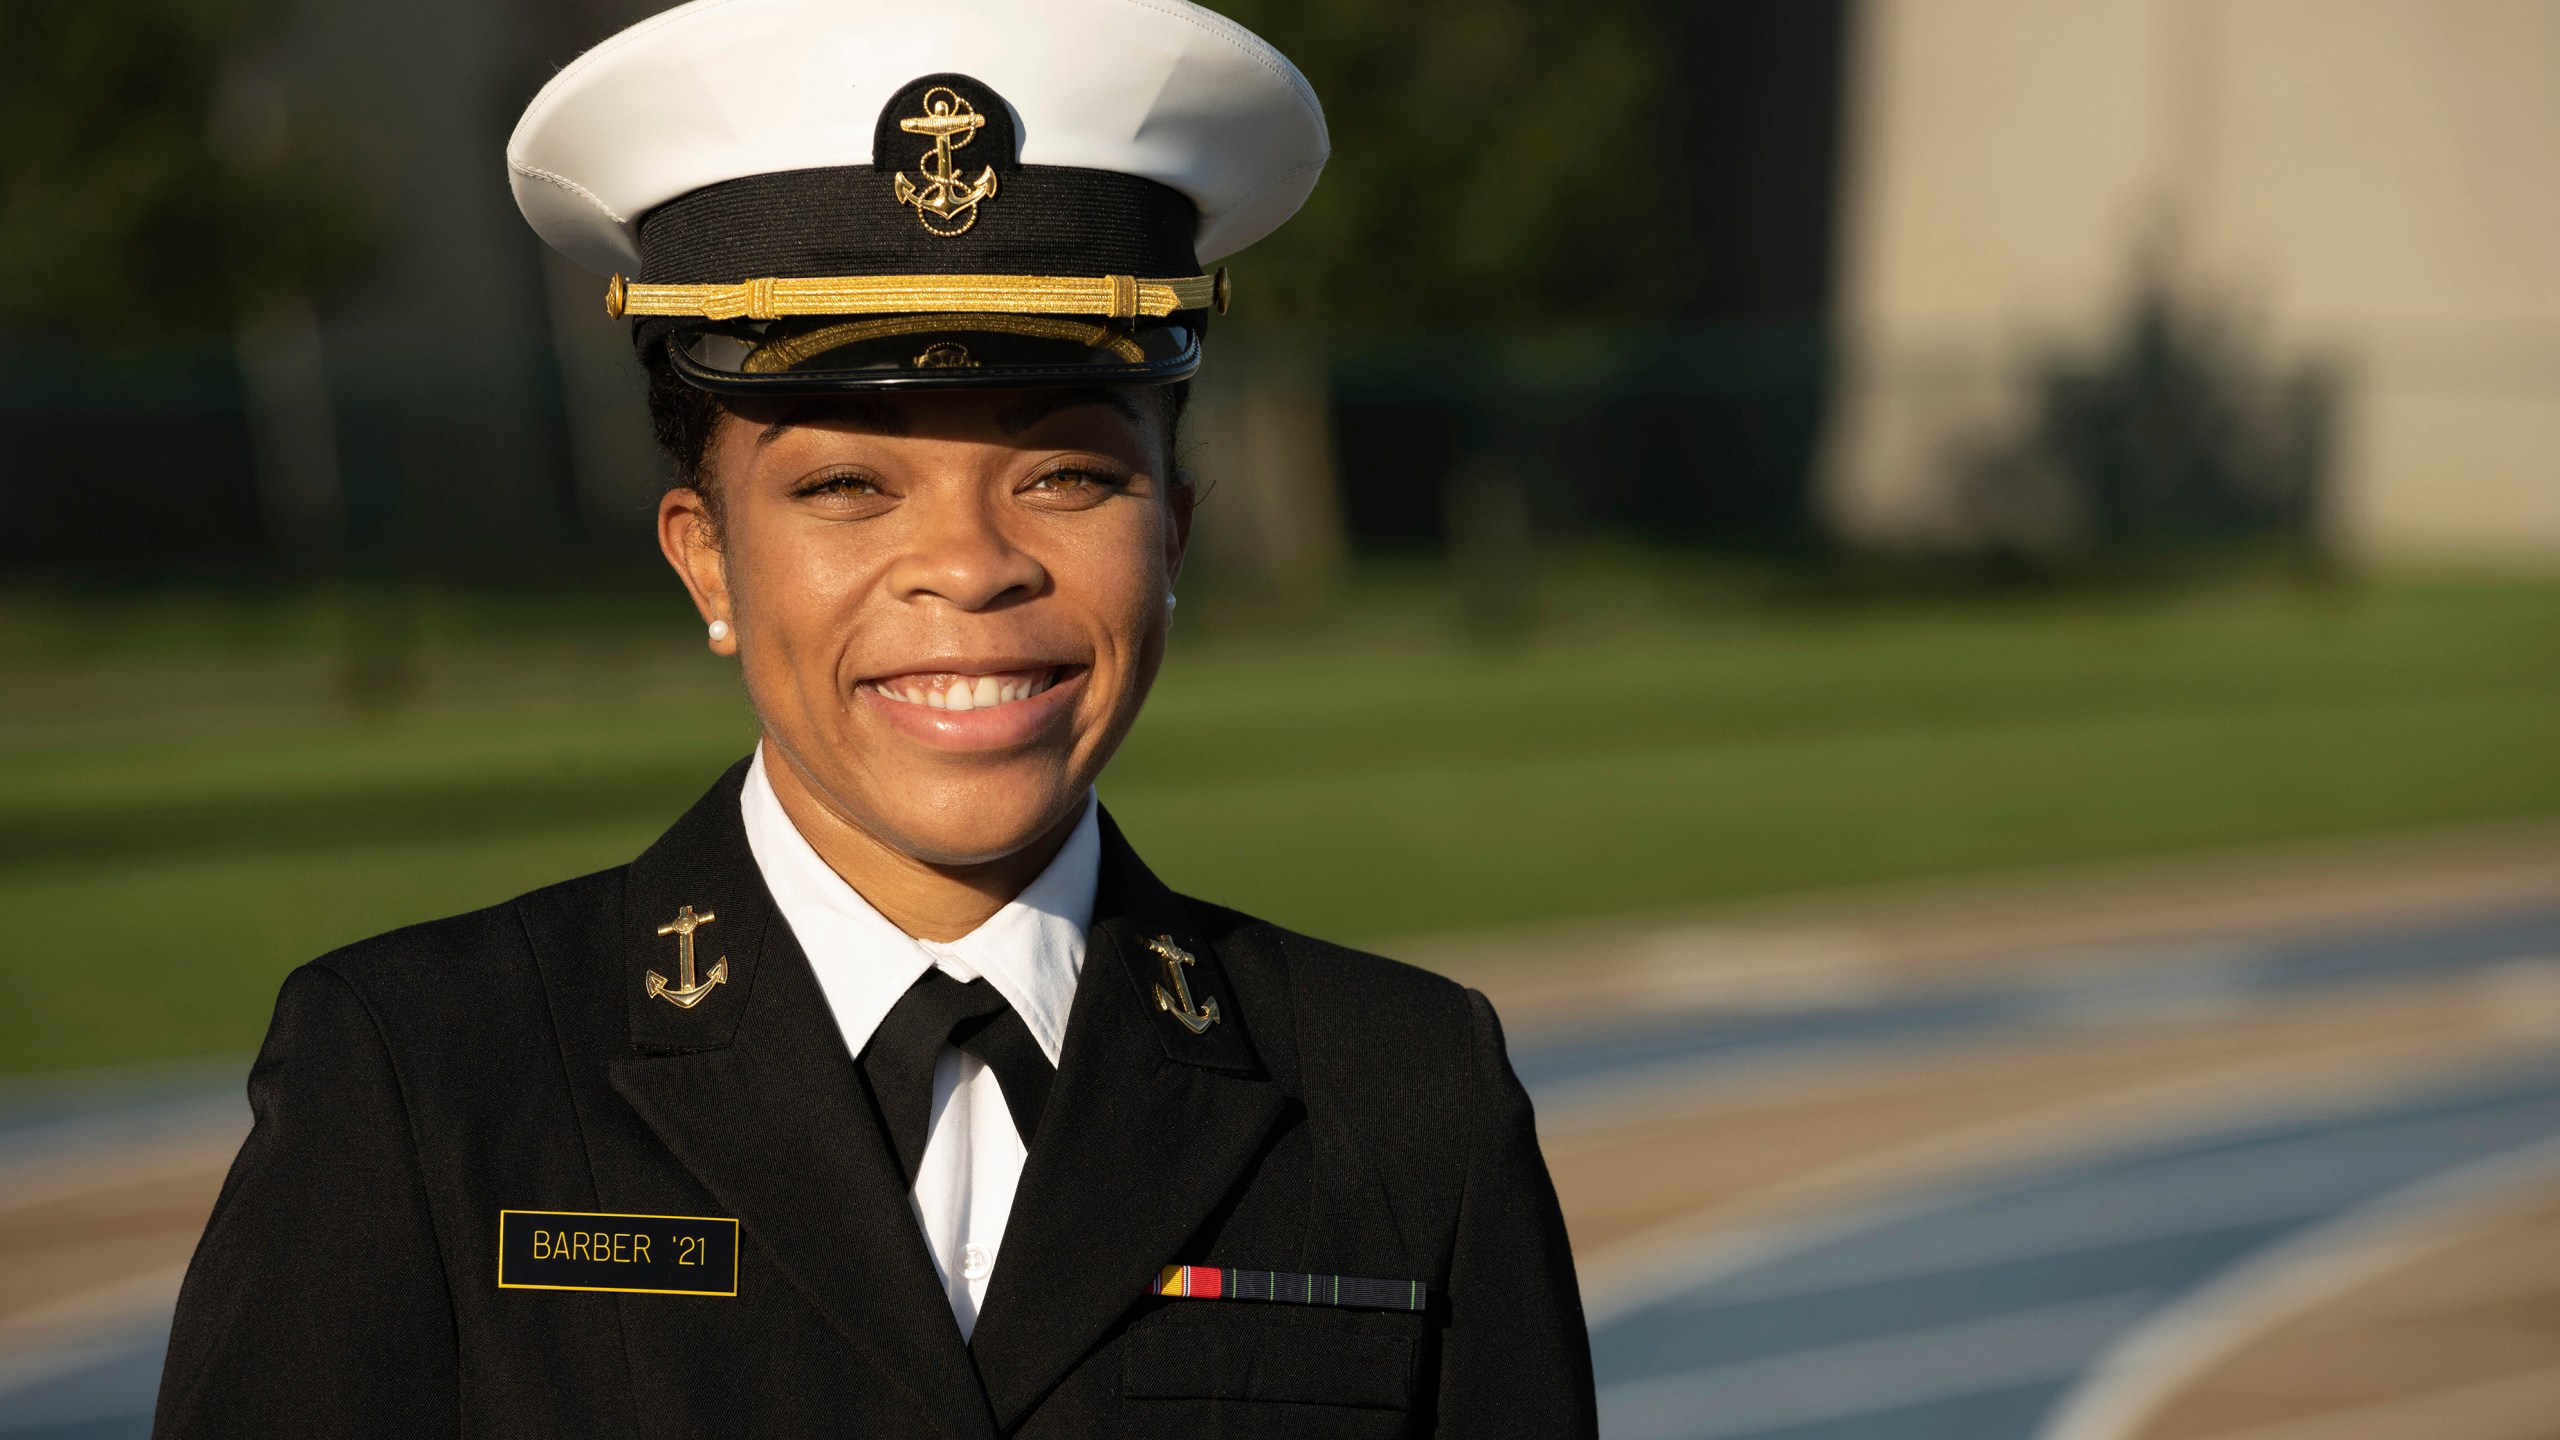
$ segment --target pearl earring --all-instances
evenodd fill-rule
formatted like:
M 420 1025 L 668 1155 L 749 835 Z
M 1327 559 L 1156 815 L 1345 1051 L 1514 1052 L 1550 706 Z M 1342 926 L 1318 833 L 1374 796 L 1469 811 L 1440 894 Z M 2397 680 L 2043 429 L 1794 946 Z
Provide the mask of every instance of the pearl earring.
M 715 619 L 709 622 L 708 633 L 710 641 L 716 644 L 728 640 L 732 632 L 732 628 L 726 620 Z
M 1168 611 L 1178 607 L 1178 598 L 1174 592 L 1168 590 L 1165 595 L 1165 604 Z

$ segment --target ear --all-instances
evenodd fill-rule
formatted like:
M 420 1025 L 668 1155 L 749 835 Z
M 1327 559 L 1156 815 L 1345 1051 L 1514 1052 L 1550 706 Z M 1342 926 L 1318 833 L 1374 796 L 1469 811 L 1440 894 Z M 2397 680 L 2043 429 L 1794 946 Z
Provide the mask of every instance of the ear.
M 722 655 L 735 655 L 738 647 L 733 600 L 726 574 L 726 556 L 708 498 L 696 488 L 680 487 L 666 491 L 658 506 L 657 530 L 661 551 L 687 588 L 704 622 L 727 621 L 733 626 L 724 638 L 710 642 L 710 649 Z

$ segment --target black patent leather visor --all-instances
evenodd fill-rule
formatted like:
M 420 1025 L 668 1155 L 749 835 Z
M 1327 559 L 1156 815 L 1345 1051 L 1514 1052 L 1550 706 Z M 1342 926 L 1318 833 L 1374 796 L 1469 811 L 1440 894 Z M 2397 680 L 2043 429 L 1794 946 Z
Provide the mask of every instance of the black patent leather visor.
M 1057 316 L 940 314 L 806 318 L 722 323 L 671 333 L 664 342 L 678 375 L 700 388 L 725 393 L 787 394 L 897 389 L 1018 388 L 1065 384 L 1161 384 L 1189 378 L 1200 365 L 1202 329 L 1187 315 L 1130 321 Z

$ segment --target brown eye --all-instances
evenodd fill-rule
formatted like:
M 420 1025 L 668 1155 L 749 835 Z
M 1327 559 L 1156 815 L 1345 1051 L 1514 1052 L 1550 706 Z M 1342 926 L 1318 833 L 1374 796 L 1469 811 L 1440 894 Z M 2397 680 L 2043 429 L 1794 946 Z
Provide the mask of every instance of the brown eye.
M 837 493 L 878 493 L 878 486 L 867 477 L 855 474 L 837 474 L 817 477 L 804 483 L 796 493 L 803 495 L 813 495 Z
M 831 469 L 812 475 L 791 487 L 791 499 L 818 510 L 847 518 L 862 518 L 888 504 L 888 491 L 876 475 L 862 469 Z
M 1042 471 L 1024 487 L 1026 492 L 1060 500 L 1095 501 L 1125 488 L 1129 480 L 1127 475 L 1082 464 L 1064 464 Z

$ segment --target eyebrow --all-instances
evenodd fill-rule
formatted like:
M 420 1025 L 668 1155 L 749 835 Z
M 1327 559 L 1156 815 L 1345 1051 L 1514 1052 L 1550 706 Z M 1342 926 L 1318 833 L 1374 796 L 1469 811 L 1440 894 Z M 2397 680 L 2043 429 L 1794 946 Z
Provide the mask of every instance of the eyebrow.
M 1119 390 L 1095 386 L 1039 393 L 999 412 L 995 417 L 999 427 L 1008 435 L 1015 435 L 1064 410 L 1083 405 L 1100 404 L 1116 410 L 1136 425 L 1145 423 L 1134 402 Z
M 787 431 L 820 417 L 844 419 L 862 430 L 897 436 L 909 435 L 911 427 L 903 410 L 893 404 L 860 397 L 837 396 L 807 400 L 792 406 L 759 433 L 756 443 L 760 447 L 771 443 Z

